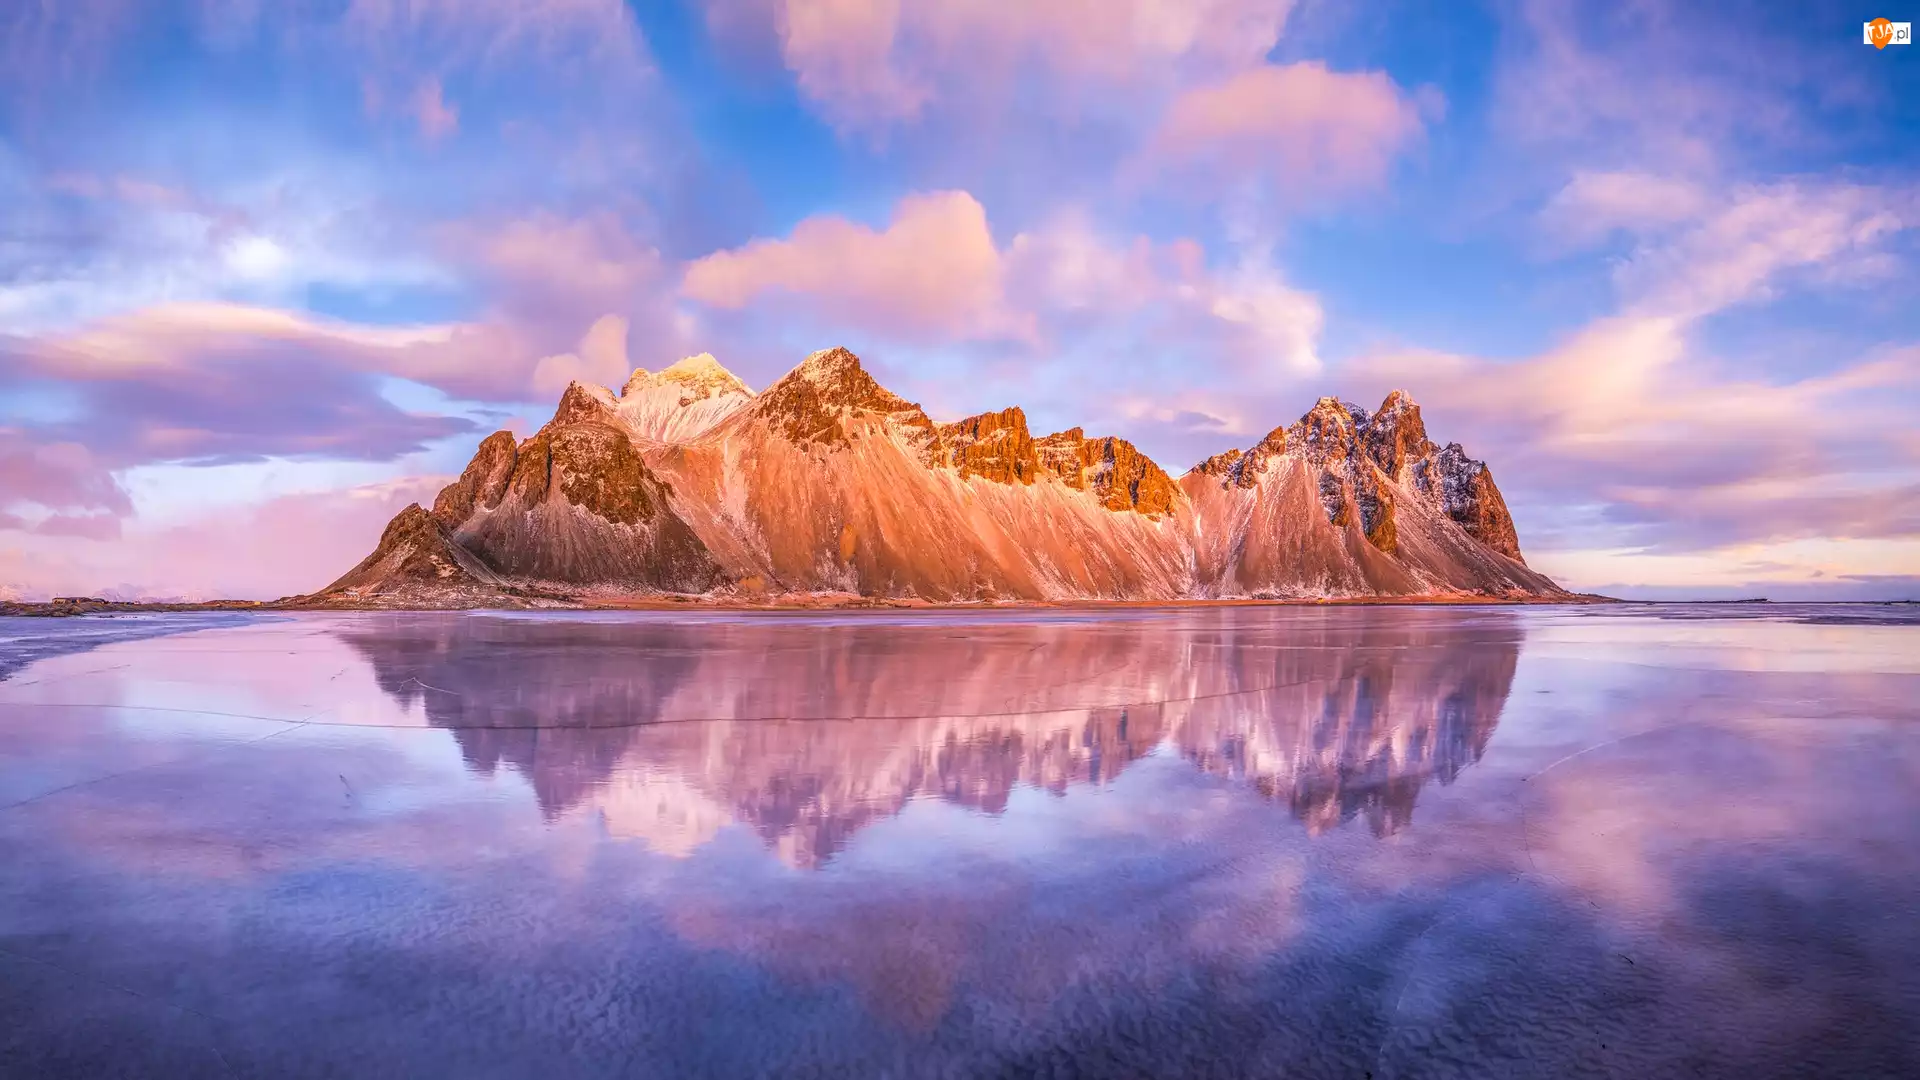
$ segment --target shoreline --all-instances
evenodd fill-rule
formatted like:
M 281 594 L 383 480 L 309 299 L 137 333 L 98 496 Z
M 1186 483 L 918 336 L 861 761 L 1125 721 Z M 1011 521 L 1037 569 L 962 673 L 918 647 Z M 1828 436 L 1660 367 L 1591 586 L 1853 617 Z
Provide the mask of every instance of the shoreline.
M 986 601 L 956 602 L 902 598 L 829 596 L 801 599 L 778 598 L 760 602 L 679 596 L 618 598 L 595 600 L 533 598 L 527 603 L 381 604 L 341 603 L 306 597 L 290 597 L 267 601 L 144 602 L 83 598 L 0 602 L 0 617 L 72 617 L 85 615 L 192 612 L 434 612 L 457 611 L 703 611 L 797 613 L 883 611 L 976 612 L 996 610 L 1133 610 L 1238 607 L 1404 606 L 1417 607 L 1596 605 L 1637 603 L 1593 594 L 1571 594 L 1561 597 L 1415 596 L 1137 600 Z

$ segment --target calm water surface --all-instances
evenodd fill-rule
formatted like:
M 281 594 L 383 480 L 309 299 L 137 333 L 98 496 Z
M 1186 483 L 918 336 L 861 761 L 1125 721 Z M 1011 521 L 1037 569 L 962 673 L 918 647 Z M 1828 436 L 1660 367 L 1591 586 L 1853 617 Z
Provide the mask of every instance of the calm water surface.
M 393 614 L 0 622 L 0 1076 L 745 1076 L 1920 1077 L 1920 614 L 1908 607 L 1260 608 L 842 616 Z

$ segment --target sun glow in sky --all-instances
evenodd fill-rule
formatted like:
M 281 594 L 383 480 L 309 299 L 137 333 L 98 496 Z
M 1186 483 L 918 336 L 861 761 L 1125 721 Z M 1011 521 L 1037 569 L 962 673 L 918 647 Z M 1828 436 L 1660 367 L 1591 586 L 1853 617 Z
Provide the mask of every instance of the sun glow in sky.
M 759 388 L 816 348 L 844 343 L 888 386 L 944 419 L 1021 404 L 1036 428 L 1130 437 L 1172 472 L 1294 420 L 1324 393 L 1373 404 L 1399 386 L 1421 401 L 1431 433 L 1487 460 L 1506 494 L 1531 563 L 1575 588 L 1654 597 L 1901 598 L 1920 592 L 1920 54 L 1862 45 L 1861 23 L 1907 13 L 1842 5 L 1337 3 L 1326 0 L 335 0 L 34 0 L 0 5 L 0 595 L 275 596 L 318 588 L 362 557 L 396 509 L 431 496 L 490 430 L 537 428 L 569 377 L 621 385 L 630 371 L 707 351 Z

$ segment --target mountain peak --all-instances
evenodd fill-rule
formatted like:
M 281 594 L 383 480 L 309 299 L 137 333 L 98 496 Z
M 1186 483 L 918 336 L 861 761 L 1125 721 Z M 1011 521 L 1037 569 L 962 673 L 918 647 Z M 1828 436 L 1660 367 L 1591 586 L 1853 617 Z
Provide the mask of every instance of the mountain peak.
M 1379 409 L 1361 428 L 1366 451 L 1389 476 L 1397 478 L 1410 463 L 1429 456 L 1434 448 L 1427 436 L 1419 405 L 1404 390 L 1393 390 L 1386 396 Z
M 759 396 L 754 407 L 795 441 L 845 442 L 846 431 L 839 421 L 842 411 L 857 410 L 889 414 L 908 413 L 906 419 L 912 426 L 930 431 L 932 426 L 919 406 L 885 389 L 866 371 L 858 357 L 842 346 L 812 353 Z
M 595 384 L 575 380 L 569 383 L 558 404 L 552 422 L 558 424 L 569 424 L 589 420 L 604 419 L 613 410 L 617 400 L 609 389 Z
M 861 360 L 843 345 L 812 352 L 793 370 L 814 381 L 845 378 L 855 374 L 866 375 Z
M 645 368 L 636 369 L 622 392 L 622 398 L 628 398 L 655 387 L 670 384 L 690 393 L 681 393 L 683 403 L 731 393 L 752 396 L 752 391 L 746 383 L 720 363 L 709 353 L 700 353 L 679 360 L 658 372 L 650 373 Z
M 1418 410 L 1419 406 L 1410 393 L 1402 389 L 1394 389 L 1389 392 L 1383 401 L 1376 415 L 1403 411 L 1409 408 Z

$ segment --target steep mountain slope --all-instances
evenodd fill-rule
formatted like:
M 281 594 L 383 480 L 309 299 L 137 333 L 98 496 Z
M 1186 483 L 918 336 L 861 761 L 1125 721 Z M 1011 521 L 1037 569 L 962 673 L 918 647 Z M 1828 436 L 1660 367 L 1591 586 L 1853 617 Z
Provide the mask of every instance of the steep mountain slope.
M 1507 508 L 1484 463 L 1467 458 L 1457 443 L 1437 448 L 1427 437 L 1418 406 L 1404 392 L 1394 391 L 1376 412 L 1324 397 L 1295 424 L 1275 429 L 1245 453 L 1235 450 L 1205 460 L 1183 477 L 1180 485 L 1193 514 L 1196 578 L 1200 593 L 1212 596 L 1285 596 L 1418 595 L 1472 592 L 1500 595 L 1551 595 L 1560 591 L 1549 579 L 1525 567 Z
M 1017 406 L 944 424 L 878 384 L 850 352 L 818 351 L 758 395 L 707 355 L 634 376 L 621 396 L 576 382 L 564 395 L 552 421 L 526 441 L 495 432 L 428 514 L 410 506 L 387 531 L 398 536 L 323 594 L 347 597 L 518 588 L 573 595 L 700 594 L 747 597 L 800 593 L 922 598 L 935 601 L 1455 595 L 1513 597 L 1561 595 L 1554 583 L 1525 567 L 1507 508 L 1485 465 L 1428 440 L 1417 404 L 1397 391 L 1375 412 L 1329 399 L 1244 452 L 1229 450 L 1175 480 L 1127 441 L 1072 429 L 1036 439 Z

